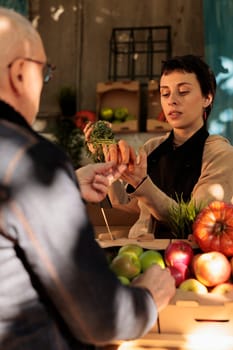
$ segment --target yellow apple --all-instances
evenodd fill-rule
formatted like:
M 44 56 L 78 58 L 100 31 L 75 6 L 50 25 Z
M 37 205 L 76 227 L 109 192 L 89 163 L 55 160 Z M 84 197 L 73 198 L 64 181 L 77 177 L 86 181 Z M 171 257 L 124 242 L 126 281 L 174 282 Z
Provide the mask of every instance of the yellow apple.
M 214 287 L 210 290 L 210 293 L 214 294 L 223 295 L 231 292 L 232 294 L 233 292 L 233 283 L 227 282 L 223 283 L 222 283 Z
M 118 276 L 123 276 L 131 280 L 132 279 L 138 275 L 141 271 L 141 265 L 139 259 L 136 255 L 135 253 L 126 252 L 119 255 L 118 255 L 114 258 L 113 259 L 110 265 L 110 269 Z
M 187 279 L 180 284 L 178 288 L 184 291 L 190 291 L 201 294 L 207 294 L 208 292 L 208 291 L 207 287 L 197 280 L 198 279 L 192 278 L 188 278 L 190 279 Z
M 119 255 L 126 252 L 130 252 L 134 253 L 138 256 L 140 256 L 143 252 L 144 251 L 142 247 L 138 245 L 134 244 L 128 244 L 126 245 L 121 247 L 118 252 Z

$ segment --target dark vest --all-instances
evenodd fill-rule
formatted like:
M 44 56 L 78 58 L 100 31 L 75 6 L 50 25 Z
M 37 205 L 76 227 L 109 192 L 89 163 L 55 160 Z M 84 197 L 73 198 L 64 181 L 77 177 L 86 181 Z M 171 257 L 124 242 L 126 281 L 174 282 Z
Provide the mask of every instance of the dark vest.
M 172 131 L 167 139 L 154 150 L 148 157 L 148 174 L 155 185 L 157 186 L 170 197 L 174 199 L 181 198 L 185 201 L 190 200 L 192 191 L 201 173 L 202 158 L 205 141 L 209 135 L 205 125 L 183 144 L 175 149 L 174 147 L 174 135 Z M 170 231 L 163 223 L 156 222 L 155 237 L 160 238 L 166 238 L 170 235 L 165 234 Z

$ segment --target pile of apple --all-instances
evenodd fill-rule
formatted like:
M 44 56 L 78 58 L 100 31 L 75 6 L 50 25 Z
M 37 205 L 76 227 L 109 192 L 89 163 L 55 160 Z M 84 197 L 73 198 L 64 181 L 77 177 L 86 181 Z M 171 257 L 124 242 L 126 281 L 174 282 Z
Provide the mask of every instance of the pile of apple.
M 110 263 L 110 268 L 117 276 L 122 283 L 126 285 L 153 264 L 158 264 L 163 268 L 168 267 L 175 280 L 176 287 L 184 291 L 192 291 L 198 293 L 211 293 L 224 294 L 229 292 L 233 292 L 233 283 L 232 279 L 233 273 L 233 257 L 230 258 L 218 251 L 203 252 L 192 247 L 187 241 L 177 240 L 169 244 L 164 251 L 148 249 L 144 249 L 140 246 L 136 244 L 130 244 L 120 247 L 117 253 L 112 259 Z
M 102 107 L 100 111 L 100 119 L 106 121 L 113 123 L 119 123 L 135 119 L 135 116 L 131 115 L 129 112 L 127 107 L 119 107 L 114 109 L 109 107 Z
M 199 293 L 208 293 L 225 294 L 233 291 L 233 203 L 215 200 L 198 212 L 192 221 L 192 240 L 198 248 L 194 248 L 189 241 L 177 240 L 172 242 L 162 251 L 150 250 L 146 250 L 135 244 L 129 244 L 120 248 L 117 254 L 111 261 L 110 267 L 115 274 L 126 284 L 143 272 L 153 264 L 158 264 L 163 268 L 168 267 L 175 280 L 176 287 L 186 291 L 191 291 Z M 193 218 L 194 209 L 193 205 L 188 207 L 191 209 L 191 217 Z M 180 212 L 172 212 L 177 216 Z M 185 203 L 181 202 L 181 208 Z M 181 216 L 181 219 L 185 217 Z

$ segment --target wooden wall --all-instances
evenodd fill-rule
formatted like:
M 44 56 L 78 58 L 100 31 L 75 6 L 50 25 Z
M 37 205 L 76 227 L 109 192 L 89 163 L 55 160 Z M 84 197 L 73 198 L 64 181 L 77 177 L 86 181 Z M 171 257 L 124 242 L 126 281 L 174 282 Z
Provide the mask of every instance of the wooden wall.
M 57 69 L 53 81 L 44 87 L 41 104 L 40 116 L 53 117 L 59 113 L 59 107 L 57 101 L 57 96 L 60 88 L 65 85 L 74 86 L 77 90 L 77 108 L 95 110 L 96 102 L 96 83 L 102 81 L 107 81 L 108 75 L 109 41 L 113 27 L 124 27 L 170 25 L 172 29 L 172 55 L 192 53 L 203 55 L 204 51 L 202 0 L 145 0 L 141 1 L 133 0 L 51 0 L 44 1 L 40 0 L 30 0 L 30 13 L 31 19 L 37 27 L 43 39 L 49 60 L 56 65 Z

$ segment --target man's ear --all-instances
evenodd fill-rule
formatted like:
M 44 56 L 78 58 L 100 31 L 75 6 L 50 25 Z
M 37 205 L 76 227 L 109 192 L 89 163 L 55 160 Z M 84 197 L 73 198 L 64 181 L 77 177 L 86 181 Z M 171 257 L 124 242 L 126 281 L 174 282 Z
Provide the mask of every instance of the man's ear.
M 23 91 L 24 73 L 25 67 L 25 63 L 23 59 L 17 59 L 9 68 L 9 76 L 10 84 L 12 88 L 16 94 L 21 95 L 22 91 Z

